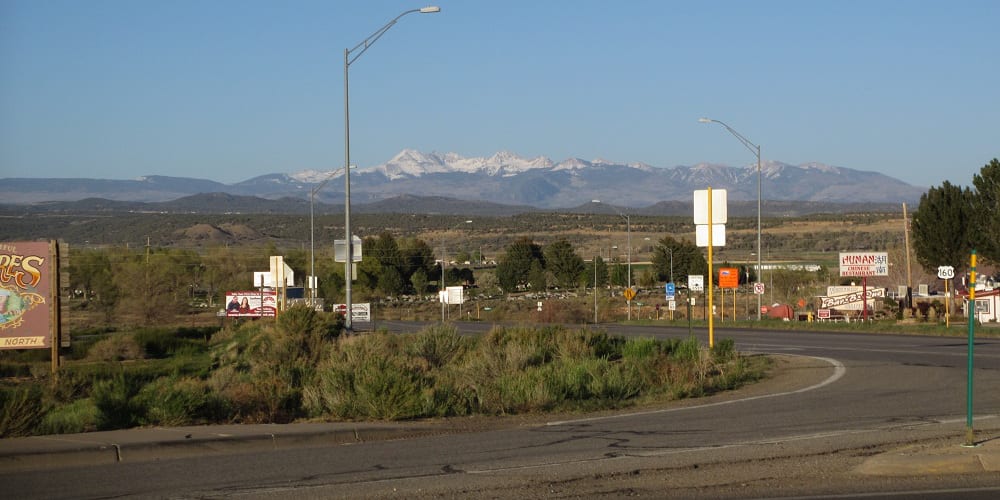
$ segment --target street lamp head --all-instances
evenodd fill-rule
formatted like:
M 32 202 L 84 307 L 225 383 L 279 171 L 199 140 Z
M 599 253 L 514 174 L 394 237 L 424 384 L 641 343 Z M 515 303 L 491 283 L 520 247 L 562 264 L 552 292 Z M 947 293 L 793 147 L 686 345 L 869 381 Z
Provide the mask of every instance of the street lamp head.
M 440 7 L 436 6 L 428 6 L 420 9 L 419 10 L 420 13 L 437 13 L 441 11 Z
M 714 120 L 708 118 L 702 117 L 698 119 L 698 122 L 703 123 L 710 123 Z

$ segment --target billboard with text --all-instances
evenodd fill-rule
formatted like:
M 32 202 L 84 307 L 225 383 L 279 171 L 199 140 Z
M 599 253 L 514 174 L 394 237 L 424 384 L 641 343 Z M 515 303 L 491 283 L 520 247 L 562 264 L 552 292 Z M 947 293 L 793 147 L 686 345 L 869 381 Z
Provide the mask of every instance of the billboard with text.
M 0 349 L 21 349 L 50 348 L 55 334 L 56 300 L 54 286 L 57 269 L 53 242 L 14 242 L 0 243 Z

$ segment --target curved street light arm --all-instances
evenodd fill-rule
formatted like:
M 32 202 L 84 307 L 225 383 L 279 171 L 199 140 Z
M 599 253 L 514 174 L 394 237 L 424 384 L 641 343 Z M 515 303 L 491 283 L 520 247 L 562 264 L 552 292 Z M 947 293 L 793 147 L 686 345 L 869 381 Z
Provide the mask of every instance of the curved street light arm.
M 761 238 L 762 226 L 761 222 L 762 212 L 761 208 L 762 198 L 762 186 L 761 148 L 739 133 L 727 124 L 719 120 L 702 117 L 698 121 L 702 123 L 717 123 L 721 125 L 735 137 L 756 156 L 757 162 L 757 255 L 757 266 L 758 280 L 760 279 L 759 274 L 762 268 L 761 255 Z M 761 295 L 758 293 L 757 298 L 758 305 L 757 312 L 757 316 L 758 322 L 761 318 Z
M 700 118 L 698 122 L 707 123 L 717 123 L 721 125 L 742 143 L 746 147 L 759 158 L 760 152 L 760 147 L 735 130 L 727 124 L 719 120 L 706 118 Z
M 416 13 L 435 13 L 441 10 L 436 7 L 426 7 L 418 9 L 413 9 L 405 11 L 400 14 L 352 48 L 346 51 L 348 58 L 346 62 L 348 66 L 356 60 L 401 18 L 409 14 Z M 352 57 L 349 56 L 359 49 L 362 49 Z

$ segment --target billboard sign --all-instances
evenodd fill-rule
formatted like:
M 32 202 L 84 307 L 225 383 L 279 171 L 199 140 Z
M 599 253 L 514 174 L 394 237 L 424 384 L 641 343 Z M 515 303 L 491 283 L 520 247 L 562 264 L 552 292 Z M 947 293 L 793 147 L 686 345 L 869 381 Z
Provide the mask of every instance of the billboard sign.
M 370 303 L 352 303 L 352 322 L 371 322 L 371 307 Z M 342 314 L 346 314 L 346 304 L 342 303 L 333 305 L 333 311 Z
M 277 309 L 277 293 L 273 290 L 268 291 L 237 291 L 227 292 L 226 297 L 226 301 L 227 305 L 225 310 L 227 317 L 275 317 Z
M 829 308 L 843 310 L 862 310 L 862 287 L 858 286 L 829 286 L 827 291 L 829 296 L 821 297 L 821 308 L 825 309 Z M 873 299 L 880 298 L 887 296 L 885 288 L 867 288 L 866 292 L 869 309 L 874 305 Z
M 839 260 L 841 277 L 858 277 L 881 276 L 888 276 L 888 257 L 887 252 L 841 252 Z
M 725 267 L 719 269 L 718 283 L 720 288 L 731 289 L 739 288 L 739 270 L 736 268 L 731 268 Z
M 56 329 L 55 321 L 57 303 L 55 286 L 57 268 L 53 242 L 44 241 L 40 242 L 16 242 L 0 243 L 0 349 L 20 349 L 51 348 Z

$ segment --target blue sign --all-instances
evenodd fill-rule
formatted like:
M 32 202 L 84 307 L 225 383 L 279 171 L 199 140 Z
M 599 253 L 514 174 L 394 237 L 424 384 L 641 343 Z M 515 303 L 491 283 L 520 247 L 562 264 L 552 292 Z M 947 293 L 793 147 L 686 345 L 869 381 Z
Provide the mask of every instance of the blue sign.
M 666 300 L 670 300 L 674 299 L 675 295 L 675 287 L 674 283 L 666 283 L 665 288 Z

